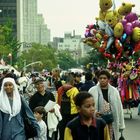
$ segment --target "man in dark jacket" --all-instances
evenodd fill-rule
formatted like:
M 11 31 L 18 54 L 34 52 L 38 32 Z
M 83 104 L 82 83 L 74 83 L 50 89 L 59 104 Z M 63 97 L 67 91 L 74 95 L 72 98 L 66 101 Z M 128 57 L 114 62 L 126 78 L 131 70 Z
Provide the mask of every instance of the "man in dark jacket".
M 92 79 L 93 79 L 93 76 L 91 72 L 86 72 L 85 77 L 85 82 L 81 87 L 80 91 L 88 91 L 91 87 L 95 85 L 95 84 Z
M 35 85 L 35 86 L 37 90 L 37 92 L 32 96 L 31 97 L 29 101 L 29 106 L 33 112 L 35 108 L 39 106 L 43 106 L 43 107 L 47 104 L 49 100 L 54 101 L 55 101 L 54 95 L 50 92 L 48 91 L 46 91 L 44 83 L 44 80 L 41 78 L 36 78 L 35 83 L 34 81 Z M 47 117 L 46 115 L 43 119 L 47 125 Z M 51 110 L 50 111 L 50 112 L 54 112 L 54 109 L 53 109 Z M 51 139 L 48 135 L 47 137 L 48 137 L 48 140 Z M 48 134 L 48 132 L 46 133 Z
M 45 106 L 49 100 L 54 101 L 55 101 L 54 95 L 50 92 L 45 90 L 44 80 L 41 78 L 37 78 L 39 79 L 36 79 L 34 83 L 35 83 L 35 86 L 37 90 L 37 92 L 30 98 L 29 105 L 32 111 L 33 111 L 35 107 L 41 106 Z

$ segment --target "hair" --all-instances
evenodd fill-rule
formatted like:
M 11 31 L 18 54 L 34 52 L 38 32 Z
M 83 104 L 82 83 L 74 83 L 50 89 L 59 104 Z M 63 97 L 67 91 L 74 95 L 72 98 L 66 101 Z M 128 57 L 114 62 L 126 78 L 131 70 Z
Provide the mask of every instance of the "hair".
M 75 103 L 75 105 L 81 107 L 84 101 L 88 98 L 93 97 L 91 94 L 86 91 L 80 91 L 82 92 L 78 92 L 80 93 L 76 95 L 74 99 Z
M 93 76 L 94 75 L 90 72 L 86 72 L 85 75 L 85 80 L 90 81 L 88 80 L 92 80 Z
M 81 77 L 81 73 L 76 72 L 74 75 L 74 77 Z
M 71 74 L 70 73 L 66 79 L 66 83 L 67 83 L 73 86 L 74 84 L 74 76 Z
M 13 69 L 10 71 L 14 73 L 14 69 Z
M 100 72 L 99 70 L 98 77 L 98 78 L 102 75 L 106 75 L 109 80 L 111 76 L 108 70 L 101 70 Z
M 55 72 L 59 75 L 61 71 L 59 68 L 55 68 L 51 70 L 53 71 L 51 72 Z
M 34 111 L 35 112 L 40 113 L 38 114 L 43 115 L 43 118 L 46 114 L 46 112 L 43 106 L 39 106 L 35 108 Z

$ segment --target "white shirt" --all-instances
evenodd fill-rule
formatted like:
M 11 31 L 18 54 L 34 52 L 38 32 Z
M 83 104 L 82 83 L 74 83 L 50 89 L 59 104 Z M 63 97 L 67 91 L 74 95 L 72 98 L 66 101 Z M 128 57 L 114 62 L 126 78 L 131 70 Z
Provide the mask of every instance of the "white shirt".
M 37 122 L 39 123 L 38 124 L 40 128 L 40 134 L 38 138 L 34 138 L 34 140 L 47 140 L 47 127 L 44 121 L 42 120 Z

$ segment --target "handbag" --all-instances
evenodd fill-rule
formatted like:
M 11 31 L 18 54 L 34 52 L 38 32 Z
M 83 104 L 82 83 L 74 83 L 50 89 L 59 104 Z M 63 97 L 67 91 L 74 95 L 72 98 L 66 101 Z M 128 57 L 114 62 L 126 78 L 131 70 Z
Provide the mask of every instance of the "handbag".
M 23 121 L 24 121 L 24 125 L 26 138 L 32 138 L 37 136 L 37 130 L 36 129 L 31 122 L 28 117 L 25 117 Z
M 37 130 L 32 123 L 27 115 L 25 110 L 23 100 L 22 102 L 22 108 L 23 118 L 24 126 L 25 134 L 27 139 L 30 138 L 36 137 L 37 135 Z M 21 98 L 21 100 L 22 100 L 22 99 Z
M 112 111 L 108 111 L 110 112 L 107 112 L 101 115 L 101 118 L 104 119 L 107 124 L 111 124 L 114 120 L 113 116 Z
M 101 117 L 106 123 L 107 124 L 111 124 L 114 120 L 113 115 L 111 109 L 111 105 L 110 107 L 110 111 L 106 112 L 102 114 L 101 113 Z M 99 111 L 99 92 L 98 94 L 98 113 Z M 109 104 L 110 106 L 110 103 Z

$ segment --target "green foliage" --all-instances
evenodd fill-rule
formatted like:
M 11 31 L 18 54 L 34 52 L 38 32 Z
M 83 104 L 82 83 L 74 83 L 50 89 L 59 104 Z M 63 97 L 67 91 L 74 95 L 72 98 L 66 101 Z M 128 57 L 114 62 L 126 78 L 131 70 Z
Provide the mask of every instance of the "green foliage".
M 58 52 L 57 55 L 57 60 L 59 65 L 61 69 L 66 70 L 73 67 L 76 67 L 77 65 L 76 61 L 74 60 L 70 52 L 66 50 L 62 51 L 62 50 Z
M 0 55 L 1 59 L 3 57 L 6 62 L 9 63 L 10 63 L 10 59 L 9 61 L 10 58 L 8 58 L 8 54 L 12 54 L 12 64 L 14 65 L 16 63 L 17 59 L 17 54 L 19 49 L 21 45 L 17 40 L 13 33 L 13 22 L 12 24 L 11 20 L 8 20 L 4 25 L 0 25 L 0 49 L 1 47 Z
M 23 51 L 18 62 L 18 65 L 20 69 L 23 69 L 24 65 L 27 65 L 34 62 L 40 61 L 42 62 L 41 64 L 37 64 L 29 66 L 27 69 L 27 71 L 39 71 L 43 69 L 47 69 L 49 70 L 57 66 L 57 63 L 55 55 L 55 51 L 52 47 L 38 44 L 34 43 L 33 43 L 31 48 L 27 51 Z
M 139 51 L 135 53 L 134 52 L 133 58 L 135 62 L 136 60 L 137 62 L 138 58 L 140 58 L 140 51 Z
M 94 49 L 93 49 L 87 53 L 89 54 L 84 58 L 81 59 L 81 64 L 85 66 L 87 66 L 87 64 L 92 64 L 93 67 L 98 67 L 96 66 L 102 67 L 106 67 L 107 65 L 107 59 L 104 57 L 103 56 L 101 53 Z

